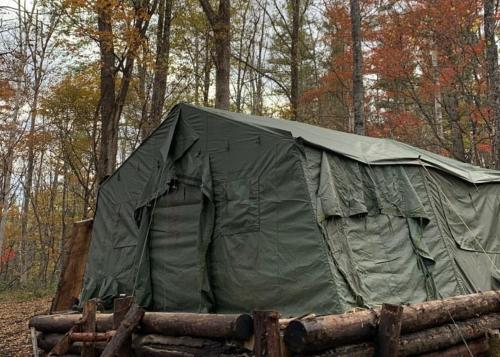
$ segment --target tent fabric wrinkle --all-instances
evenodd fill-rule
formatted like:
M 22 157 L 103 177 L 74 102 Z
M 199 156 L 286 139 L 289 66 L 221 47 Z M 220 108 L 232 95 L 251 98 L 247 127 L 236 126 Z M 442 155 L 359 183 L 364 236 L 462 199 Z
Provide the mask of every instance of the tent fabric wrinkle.
M 108 307 L 119 294 L 133 294 L 141 305 L 151 310 L 226 313 L 250 312 L 255 309 L 274 309 L 286 316 L 341 313 L 356 307 L 369 307 L 385 303 L 410 303 L 498 288 L 500 284 L 500 219 L 500 172 L 472 166 L 391 140 L 366 137 L 324 129 L 298 122 L 252 116 L 179 103 L 172 109 L 163 122 L 100 187 L 90 249 L 81 296 L 81 304 L 91 298 L 100 298 Z

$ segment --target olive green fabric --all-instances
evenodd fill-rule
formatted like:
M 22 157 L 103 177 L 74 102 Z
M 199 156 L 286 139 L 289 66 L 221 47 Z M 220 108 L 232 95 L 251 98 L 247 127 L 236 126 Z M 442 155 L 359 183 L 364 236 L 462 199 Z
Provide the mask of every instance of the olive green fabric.
M 175 107 L 160 126 L 100 188 L 90 253 L 80 301 L 98 297 L 108 304 L 118 294 L 133 294 L 142 305 L 153 310 L 231 313 L 273 308 L 287 315 L 338 313 L 360 306 L 371 306 L 383 303 L 408 303 L 497 288 L 499 284 L 500 238 L 500 172 L 471 166 L 393 141 L 356 136 L 289 121 L 251 116 L 181 104 Z

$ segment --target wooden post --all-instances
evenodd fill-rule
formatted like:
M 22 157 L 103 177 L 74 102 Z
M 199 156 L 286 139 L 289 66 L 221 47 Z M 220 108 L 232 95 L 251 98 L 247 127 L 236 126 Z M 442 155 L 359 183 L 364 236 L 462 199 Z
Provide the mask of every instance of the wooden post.
M 96 300 L 92 299 L 87 301 L 86 300 L 83 311 L 82 326 L 82 332 L 89 332 L 95 335 L 96 331 Z M 92 342 L 88 343 L 86 341 L 83 345 L 81 357 L 95 357 L 95 344 Z
M 500 331 L 498 330 L 489 330 L 487 336 L 488 334 L 488 342 L 489 346 L 490 354 L 491 357 L 500 357 Z
M 254 329 L 254 334 L 255 338 L 254 345 L 254 349 L 255 357 L 281 357 L 281 347 L 280 334 L 279 315 L 277 311 L 253 311 Z
M 113 329 L 117 330 L 128 312 L 133 302 L 133 297 L 128 296 L 126 297 L 117 298 L 114 300 L 113 321 Z M 121 348 L 119 352 L 120 356 L 132 356 L 131 347 L 131 339 L 129 338 Z
M 37 340 L 36 332 L 35 328 L 32 327 L 30 328 L 31 336 L 33 351 L 33 357 L 39 357 L 39 350 Z
M 378 328 L 377 345 L 377 356 L 382 357 L 397 357 L 399 352 L 399 343 L 401 328 L 403 307 L 401 305 L 383 304 L 380 315 L 380 319 Z
M 56 293 L 51 305 L 50 313 L 61 311 L 66 311 L 71 309 L 73 304 L 77 303 L 83 284 L 83 277 L 85 269 L 90 245 L 93 220 L 90 219 L 74 223 L 72 232 L 69 241 L 69 245 L 65 261 L 63 263 Z
M 128 350 L 124 353 L 130 353 L 131 337 L 133 331 L 139 324 L 145 312 L 143 308 L 142 308 L 136 304 L 132 304 L 130 308 L 121 322 L 118 327 L 115 334 L 110 341 L 102 353 L 101 357 L 113 357 L 118 356 L 120 357 L 128 355 L 123 353 L 123 346 L 127 346 Z M 117 306 L 115 303 L 115 307 Z

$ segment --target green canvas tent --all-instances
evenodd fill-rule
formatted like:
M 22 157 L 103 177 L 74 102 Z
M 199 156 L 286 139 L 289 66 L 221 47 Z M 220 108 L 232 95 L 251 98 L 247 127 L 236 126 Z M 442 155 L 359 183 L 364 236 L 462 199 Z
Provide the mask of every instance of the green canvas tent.
M 252 116 L 182 104 L 173 108 L 165 120 L 100 188 L 91 246 L 80 301 L 96 297 L 106 301 L 121 294 L 133 294 L 142 305 L 152 310 L 226 313 L 250 311 L 254 309 L 275 309 L 286 315 L 340 313 L 357 306 L 371 306 L 382 303 L 409 303 L 493 289 L 500 280 L 498 265 L 500 261 L 500 172 L 475 167 L 391 140 L 370 138 L 324 129 L 298 122 Z

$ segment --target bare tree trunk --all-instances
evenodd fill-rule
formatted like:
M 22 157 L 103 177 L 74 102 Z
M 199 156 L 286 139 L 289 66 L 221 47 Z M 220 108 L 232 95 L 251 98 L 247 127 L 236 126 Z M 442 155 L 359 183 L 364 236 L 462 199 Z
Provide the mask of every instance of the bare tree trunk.
M 210 37 L 207 29 L 205 36 L 205 47 L 204 66 L 204 70 L 203 93 L 203 105 L 208 107 L 208 100 L 210 84 L 210 77 L 212 65 L 211 56 L 211 50 Z
M 98 163 L 97 168 L 97 181 L 100 183 L 113 172 L 116 162 L 116 156 L 111 155 L 115 151 L 112 147 L 114 141 L 113 139 L 118 133 L 118 123 L 114 122 L 113 114 L 115 102 L 115 75 L 113 30 L 111 21 L 112 3 L 110 0 L 105 0 L 97 4 L 99 38 L 100 56 L 100 104 L 101 130 L 101 134 Z
M 150 117 L 148 123 L 148 133 L 149 133 L 160 124 L 165 98 L 167 80 L 170 45 L 170 34 L 172 14 L 172 0 L 161 0 L 159 6 L 159 19 L 157 31 L 157 44 L 154 80 L 153 87 L 151 110 Z
M 433 79 L 437 89 L 436 93 L 434 95 L 434 116 L 436 128 L 436 131 L 440 139 L 443 140 L 444 138 L 443 125 L 442 106 L 441 108 L 442 97 L 439 80 L 439 71 L 438 54 L 437 50 L 431 50 L 431 57 L 433 69 Z
M 119 122 L 128 92 L 133 71 L 136 53 L 145 37 L 145 33 L 149 25 L 150 16 L 156 9 L 157 1 L 153 2 L 153 7 L 149 9 L 149 0 L 135 3 L 133 23 L 133 27 L 141 41 L 133 41 L 121 59 L 122 64 L 119 68 L 122 74 L 120 86 L 115 94 L 115 73 L 117 69 L 114 60 L 116 56 L 113 41 L 114 40 L 112 21 L 113 1 L 105 0 L 96 3 L 96 7 L 99 33 L 98 35 L 100 51 L 101 69 L 101 91 L 100 96 L 101 136 L 97 169 L 97 180 L 100 184 L 107 176 L 111 175 L 115 168 L 118 149 L 118 136 Z
M 299 79 L 300 73 L 300 36 L 299 38 L 301 23 L 300 9 L 301 5 L 300 0 L 292 0 L 292 21 L 291 36 L 290 59 L 290 68 L 291 78 L 290 97 L 291 107 L 293 120 L 300 120 L 299 114 L 300 78 Z
M 142 60 L 138 62 L 138 83 L 137 90 L 139 99 L 141 106 L 140 126 L 141 132 L 141 138 L 144 140 L 149 133 L 148 116 L 148 93 L 146 87 L 147 65 L 146 63 L 147 59 L 147 53 L 146 46 L 143 46 L 142 56 Z
M 231 41 L 230 30 L 230 0 L 220 0 L 217 14 L 208 0 L 200 0 L 201 5 L 213 31 L 214 35 L 215 58 L 216 74 L 216 90 L 215 107 L 226 110 L 229 110 L 230 92 L 230 88 L 229 84 L 230 76 L 230 64 L 231 50 L 230 45 Z
M 261 73 L 262 69 L 263 55 L 264 44 L 265 28 L 265 12 L 263 9 L 261 24 L 260 37 L 258 45 L 257 66 L 256 64 L 257 69 L 256 74 L 257 78 L 256 85 L 255 102 L 255 106 L 254 113 L 257 115 L 263 115 L 263 77 Z M 267 2 L 265 2 L 264 6 L 267 6 Z
M 466 160 L 462 129 L 461 129 L 459 121 L 460 121 L 460 117 L 458 105 L 458 99 L 456 93 L 451 93 L 447 95 L 447 109 L 450 122 L 451 130 L 451 136 L 452 144 L 451 151 L 453 158 L 465 162 Z
M 15 140 L 14 129 L 9 134 L 7 151 L 3 159 L 2 168 L 2 178 L 0 190 L 0 256 L 2 256 L 8 217 L 8 213 L 11 202 L 11 189 L 12 173 L 14 157 L 14 142 Z M 15 103 L 12 122 L 17 123 L 19 111 L 19 105 L 16 93 Z
M 364 96 L 363 73 L 362 41 L 361 26 L 361 13 L 359 0 L 350 0 L 350 9 L 352 25 L 353 60 L 353 98 L 354 120 L 354 132 L 359 135 L 365 135 L 364 108 Z
M 21 284 L 26 285 L 28 278 L 28 262 L 29 260 L 27 256 L 28 250 L 28 219 L 31 194 L 33 183 L 34 161 L 35 156 L 34 151 L 34 139 L 36 120 L 36 113 L 38 93 L 33 100 L 30 116 L 30 127 L 28 137 L 28 150 L 27 165 L 24 182 L 21 224 L 21 238 L 20 242 L 21 264 Z
M 195 77 L 194 99 L 195 104 L 198 105 L 200 104 L 199 96 L 200 84 L 200 39 L 198 34 L 196 34 L 194 44 L 195 48 L 195 52 L 193 68 Z
M 236 91 L 235 100 L 236 112 L 241 112 L 242 108 L 242 95 L 244 79 L 244 75 L 242 75 L 243 71 L 243 65 L 241 61 L 238 61 L 237 69 Z M 240 35 L 238 43 L 238 57 L 243 59 L 243 51 L 245 31 L 247 23 L 246 17 L 249 7 L 250 2 L 247 2 L 243 15 L 242 22 L 242 26 Z
M 495 128 L 495 133 L 493 149 L 493 160 L 497 169 L 500 169 L 500 73 L 498 65 L 498 50 L 495 38 L 496 16 L 495 10 L 496 6 L 496 0 L 484 0 L 484 26 L 486 46 L 487 77 L 488 89 L 488 99 L 492 121 Z

